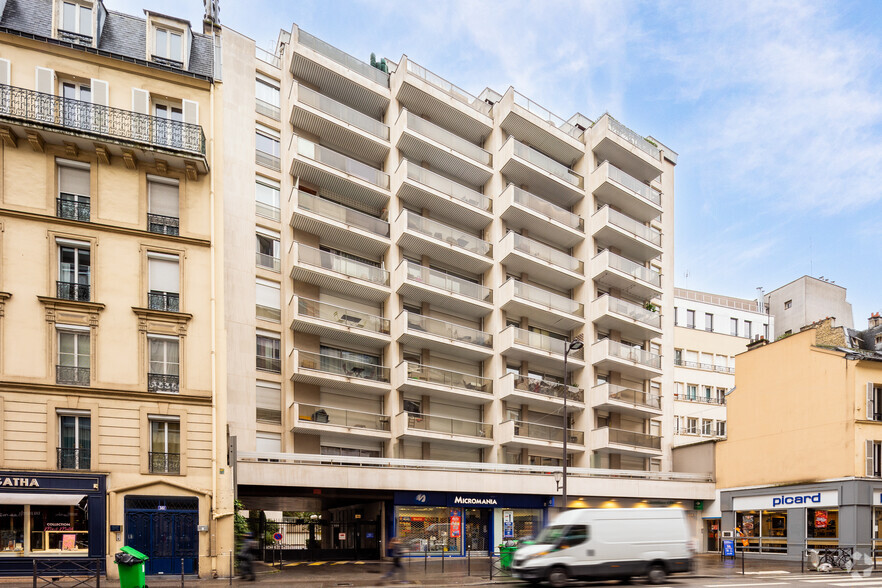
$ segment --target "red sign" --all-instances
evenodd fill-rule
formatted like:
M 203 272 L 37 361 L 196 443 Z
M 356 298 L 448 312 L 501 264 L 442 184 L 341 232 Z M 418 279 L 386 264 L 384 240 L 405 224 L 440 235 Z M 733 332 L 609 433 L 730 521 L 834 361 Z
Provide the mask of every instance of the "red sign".
M 461 518 L 458 514 L 450 515 L 450 538 L 457 538 L 461 536 Z
M 828 511 L 818 510 L 815 513 L 815 525 L 814 523 L 815 528 L 827 528 Z

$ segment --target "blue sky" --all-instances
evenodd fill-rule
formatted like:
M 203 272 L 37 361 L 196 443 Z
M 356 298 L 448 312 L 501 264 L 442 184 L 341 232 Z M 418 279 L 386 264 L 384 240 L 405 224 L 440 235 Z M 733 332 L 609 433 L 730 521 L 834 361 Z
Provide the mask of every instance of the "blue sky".
M 290 29 L 292 23 L 367 62 L 371 52 L 397 61 L 402 54 L 475 95 L 487 85 L 502 93 L 509 85 L 565 119 L 578 111 L 594 120 L 606 111 L 641 134 L 654 136 L 680 154 L 676 175 L 675 285 L 753 299 L 759 286 L 769 291 L 803 275 L 822 276 L 848 288 L 857 327 L 864 328 L 869 313 L 882 310 L 882 70 L 882 2 L 741 0 L 737 1 L 602 1 L 440 0 L 436 2 L 300 0 L 221 0 L 221 23 L 255 39 L 263 48 L 271 48 L 280 28 Z M 189 19 L 201 31 L 202 3 L 194 0 L 104 0 L 109 9 L 138 14 L 146 8 Z

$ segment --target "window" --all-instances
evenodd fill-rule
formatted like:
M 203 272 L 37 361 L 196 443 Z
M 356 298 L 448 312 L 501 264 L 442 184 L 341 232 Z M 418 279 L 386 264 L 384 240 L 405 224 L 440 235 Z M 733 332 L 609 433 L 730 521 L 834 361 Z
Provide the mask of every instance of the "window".
M 173 312 L 180 312 L 179 292 L 180 286 L 179 261 L 178 256 L 151 252 L 147 254 L 149 275 L 148 309 Z
M 769 329 L 769 325 L 767 324 L 763 324 L 763 332 L 764 338 L 768 340 L 770 336 Z
M 256 127 L 256 163 L 263 166 L 277 171 L 281 171 L 280 154 L 280 136 L 279 132 L 259 124 Z
M 738 336 L 738 319 L 736 318 L 731 318 L 730 321 L 730 334 L 734 336 Z
M 716 391 L 716 401 L 717 403 L 722 405 L 726 403 L 725 397 L 726 393 L 726 389 L 724 388 L 717 388 Z
M 689 384 L 687 386 L 687 399 L 693 401 L 697 400 L 697 385 Z
M 866 475 L 869 477 L 882 477 L 882 441 L 868 440 L 866 442 Z
M 871 383 L 867 383 L 867 390 L 866 420 L 882 421 L 882 385 Z
M 682 358 L 683 353 L 683 349 L 675 349 L 675 356 L 674 361 L 675 365 L 682 365 L 683 357 Z
M 280 234 L 258 228 L 256 236 L 256 266 L 280 272 Z
M 256 215 L 276 221 L 280 221 L 280 183 L 261 177 L 256 180 Z
M 698 418 L 688 417 L 687 420 L 687 428 L 686 433 L 691 434 L 698 434 Z
M 278 84 L 260 75 L 256 80 L 256 112 L 280 121 L 280 91 Z
M 58 325 L 58 363 L 56 367 L 56 383 L 61 384 L 84 386 L 90 386 L 90 333 L 88 328 Z
M 280 284 L 259 278 L 256 279 L 256 314 L 257 318 L 274 322 L 280 322 L 281 318 L 280 307 Z
M 62 6 L 60 23 L 59 28 L 59 39 L 71 42 L 91 45 L 92 39 L 92 8 L 71 2 L 63 2 Z
M 702 429 L 701 434 L 706 436 L 710 436 L 712 429 L 713 421 L 709 419 L 702 419 L 701 424 Z
M 57 449 L 57 469 L 91 469 L 91 429 L 90 414 L 86 411 L 73 411 L 69 414 L 59 413 L 59 445 Z
M 63 99 L 61 113 L 63 117 L 63 122 L 65 126 L 88 131 L 92 131 L 92 113 L 93 113 L 91 88 L 89 84 L 70 82 L 61 82 L 60 86 Z
M 745 320 L 744 323 L 744 336 L 748 338 L 752 338 L 752 322 L 750 321 Z
M 674 310 L 674 325 L 677 326 L 679 325 L 678 309 L 675 305 Z
M 716 435 L 722 437 L 726 437 L 726 421 L 716 421 Z
M 180 434 L 180 423 L 177 418 L 171 417 L 149 416 L 150 430 L 149 472 L 154 473 L 171 473 L 176 474 L 180 473 L 180 459 L 181 455 Z
M 589 539 L 589 529 L 587 525 L 571 525 L 560 539 L 559 544 L 560 549 L 565 549 L 579 545 L 585 542 Z
M 166 64 L 178 67 L 183 67 L 183 35 L 178 31 L 174 31 L 157 27 L 154 30 L 154 60 L 158 61 L 169 62 Z
M 335 446 L 322 445 L 320 448 L 320 455 L 337 456 L 372 457 L 382 457 L 382 451 L 380 448 L 376 449 L 354 448 Z
M 155 335 L 148 335 L 149 360 L 148 373 L 148 392 L 179 393 L 179 340 L 175 338 Z
M 58 240 L 59 246 L 59 278 L 56 293 L 57 298 L 68 300 L 83 301 L 89 301 L 91 277 L 90 269 L 91 261 L 89 243 L 72 242 Z
M 159 103 L 154 104 L 153 137 L 154 142 L 166 146 L 179 148 L 183 148 L 183 110 L 181 106 Z
M 179 234 L 179 184 L 176 180 L 148 175 L 148 232 L 175 236 Z
M 281 373 L 280 344 L 280 339 L 257 334 L 256 341 L 256 369 L 276 373 Z
M 281 385 L 277 383 L 258 381 L 256 387 L 256 421 L 275 424 L 281 424 Z
M 687 325 L 686 323 L 687 328 L 695 328 L 695 311 L 693 310 L 688 310 L 686 311 L 687 315 Z
M 792 306 L 792 299 L 790 300 L 785 301 L 784 305 L 784 309 L 790 309 Z
M 70 162 L 63 160 L 57 160 L 58 168 L 58 180 L 59 192 L 56 201 L 56 217 L 61 218 L 86 222 L 90 221 L 90 169 L 88 164 L 82 164 L 78 162 Z
M 713 314 L 709 313 L 705 313 L 705 330 L 711 332 L 709 331 L 713 331 L 713 318 L 714 318 Z
M 385 370 L 380 364 L 380 356 L 321 345 L 320 347 L 321 371 L 345 375 L 351 377 L 356 377 L 382 381 L 387 381 Z
M 712 399 L 713 393 L 713 387 L 711 386 L 705 386 L 704 389 L 704 401 L 710 403 Z

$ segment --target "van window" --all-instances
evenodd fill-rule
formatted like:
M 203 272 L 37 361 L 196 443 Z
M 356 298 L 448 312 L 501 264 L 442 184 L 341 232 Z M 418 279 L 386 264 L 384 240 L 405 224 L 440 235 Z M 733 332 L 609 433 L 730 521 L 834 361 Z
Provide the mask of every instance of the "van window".
M 562 525 L 547 526 L 542 530 L 536 540 L 536 544 L 542 544 L 551 545 L 557 543 L 563 534 L 566 527 Z
M 573 525 L 568 528 L 560 540 L 560 547 L 564 549 L 578 545 L 585 542 L 589 539 L 589 527 L 585 525 Z

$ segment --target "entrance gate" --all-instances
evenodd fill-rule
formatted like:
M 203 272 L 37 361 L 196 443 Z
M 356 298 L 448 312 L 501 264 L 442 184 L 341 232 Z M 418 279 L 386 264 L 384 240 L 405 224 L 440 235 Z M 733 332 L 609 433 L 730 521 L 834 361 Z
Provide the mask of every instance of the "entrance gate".
M 181 575 L 183 559 L 183 574 L 198 574 L 198 537 L 197 533 L 198 513 L 198 498 L 178 497 L 126 496 L 125 501 L 126 544 L 150 557 L 145 565 L 145 574 L 162 574 Z
M 380 559 L 379 519 L 342 522 L 331 521 L 287 522 L 266 521 L 259 534 L 260 545 L 264 561 L 328 561 L 337 560 Z M 282 541 L 276 541 L 271 538 L 276 533 L 281 533 Z

